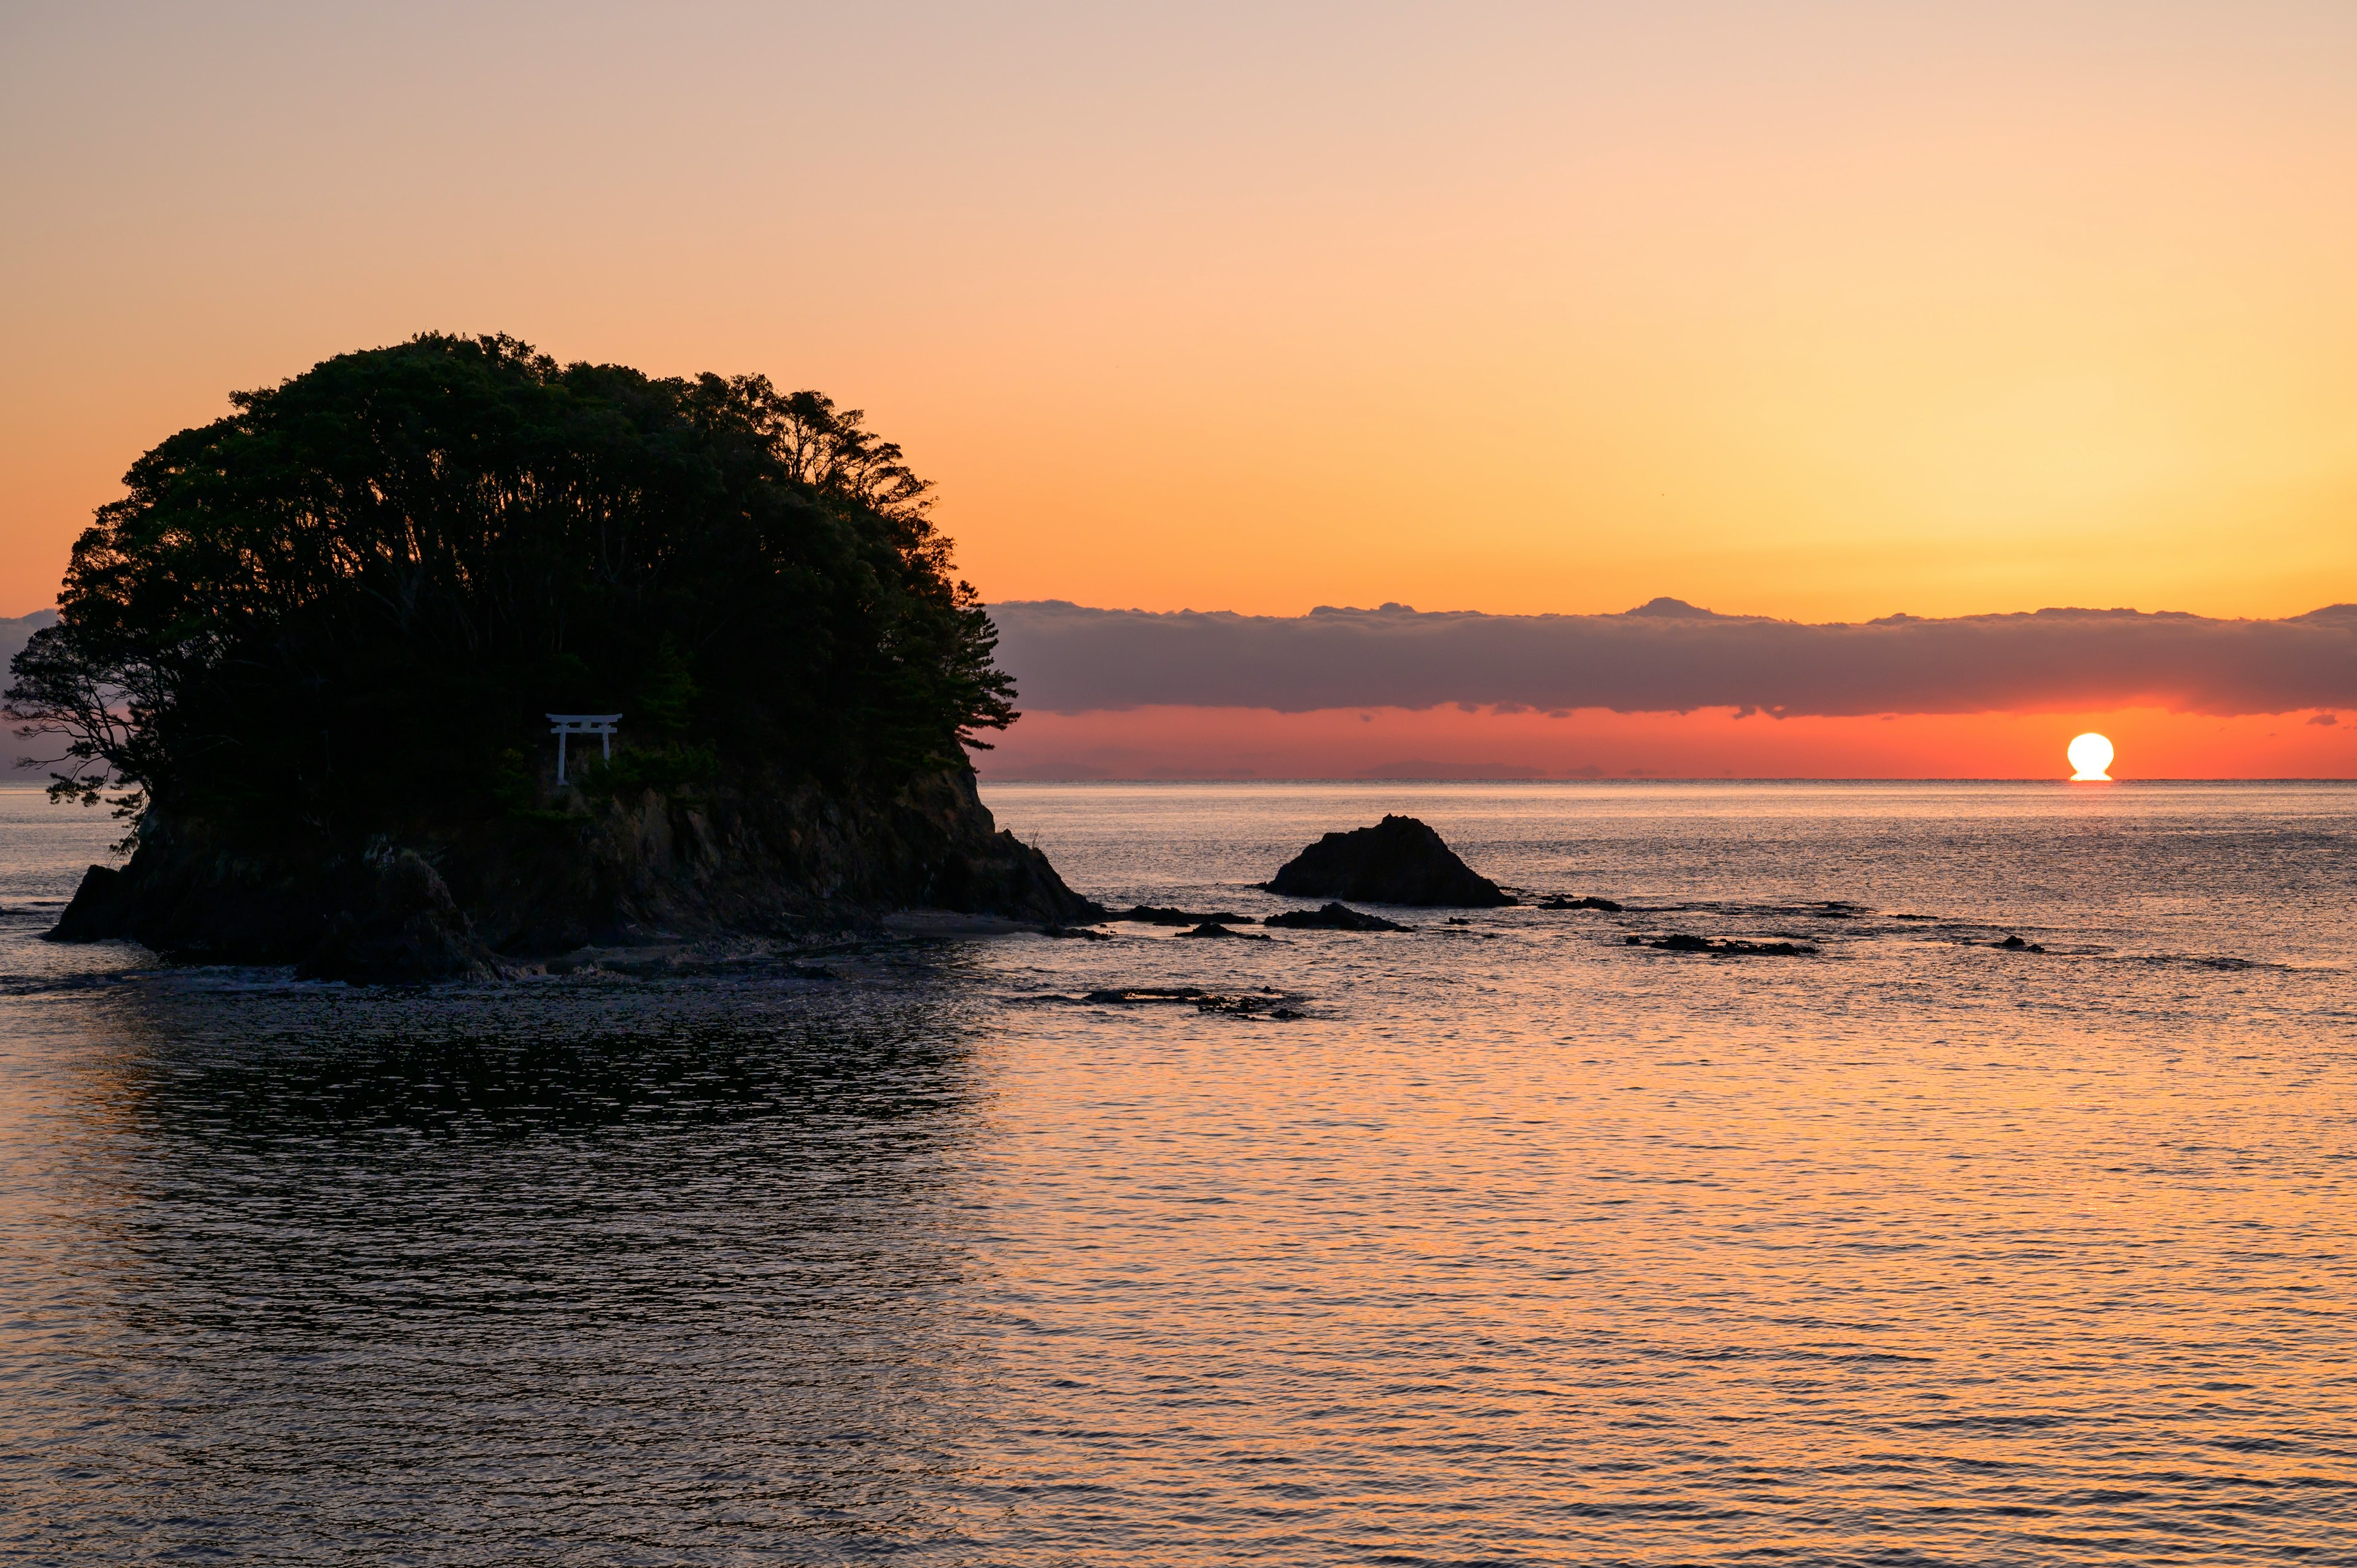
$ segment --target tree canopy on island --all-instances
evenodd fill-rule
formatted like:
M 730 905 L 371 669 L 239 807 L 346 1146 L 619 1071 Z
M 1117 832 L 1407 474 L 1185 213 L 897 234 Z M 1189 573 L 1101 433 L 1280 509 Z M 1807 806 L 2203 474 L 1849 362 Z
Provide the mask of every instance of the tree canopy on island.
M 1014 720 L 1011 682 L 991 661 L 996 634 L 927 516 L 929 489 L 888 444 L 815 392 L 779 393 L 764 377 L 658 379 L 621 366 L 559 363 L 511 338 L 426 335 L 395 347 L 339 355 L 272 389 L 235 394 L 231 416 L 170 437 L 141 458 L 74 548 L 55 627 L 38 632 L 16 660 L 6 703 L 23 733 L 63 741 L 60 793 L 121 789 L 130 809 L 307 822 L 331 832 L 524 809 L 548 741 L 545 712 L 620 711 L 639 768 L 686 777 L 725 770 L 888 786 L 963 757 L 960 745 Z

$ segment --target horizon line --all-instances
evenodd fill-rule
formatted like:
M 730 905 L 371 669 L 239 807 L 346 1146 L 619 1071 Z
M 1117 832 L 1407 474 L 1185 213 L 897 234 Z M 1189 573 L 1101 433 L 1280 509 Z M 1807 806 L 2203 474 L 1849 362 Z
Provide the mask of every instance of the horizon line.
M 1506 784 L 1518 785 L 1795 784 L 1978 784 L 2058 785 L 2099 782 L 2105 785 L 2357 784 L 2357 778 L 2298 776 L 2115 779 L 2096 781 L 2042 776 L 1629 776 L 1592 778 L 1577 776 L 1381 776 L 1028 777 L 1017 778 L 977 775 L 985 785 L 1032 784 Z

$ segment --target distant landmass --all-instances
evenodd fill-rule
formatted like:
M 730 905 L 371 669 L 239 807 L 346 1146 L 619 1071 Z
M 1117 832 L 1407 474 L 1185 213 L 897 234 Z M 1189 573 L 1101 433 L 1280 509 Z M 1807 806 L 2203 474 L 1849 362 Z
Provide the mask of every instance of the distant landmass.
M 53 607 L 16 618 L 0 618 L 0 669 L 4 669 L 24 648 L 34 632 L 58 623 L 58 612 Z M 38 749 L 28 757 L 27 744 L 11 736 L 5 757 L 6 770 L 2 776 L 22 782 L 39 782 L 46 778 L 49 766 L 40 760 Z

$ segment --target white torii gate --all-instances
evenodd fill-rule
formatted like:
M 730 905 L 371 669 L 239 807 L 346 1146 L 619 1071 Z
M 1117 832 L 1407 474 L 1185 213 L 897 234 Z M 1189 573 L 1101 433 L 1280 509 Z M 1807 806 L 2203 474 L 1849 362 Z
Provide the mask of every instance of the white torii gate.
M 610 761 L 611 738 L 622 715 L 619 713 L 603 714 L 563 714 L 551 713 L 544 715 L 552 722 L 552 733 L 559 738 L 559 764 L 556 782 L 565 783 L 566 737 L 573 734 L 596 735 L 600 737 L 602 757 Z

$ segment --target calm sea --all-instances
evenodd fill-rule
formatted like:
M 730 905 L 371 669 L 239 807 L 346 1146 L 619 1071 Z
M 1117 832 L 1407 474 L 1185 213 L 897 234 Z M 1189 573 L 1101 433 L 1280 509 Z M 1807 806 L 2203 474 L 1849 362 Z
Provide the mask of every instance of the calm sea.
M 0 796 L 0 1551 L 11 1562 L 1168 1564 L 2357 1563 L 2357 786 L 992 786 L 989 803 L 1081 888 L 1107 900 L 1270 910 L 1251 885 L 1319 832 L 1412 811 L 1503 883 L 1624 901 L 1626 912 L 1415 912 L 1415 931 L 1207 941 L 1132 926 L 1104 943 L 1026 938 L 856 946 L 800 958 L 402 993 L 296 984 L 268 971 L 166 971 L 139 950 L 36 941 L 112 825 L 16 792 Z M 1802 940 L 1814 957 L 1716 959 L 1626 944 L 1669 932 Z M 1224 1005 L 1136 997 L 1191 986 Z

